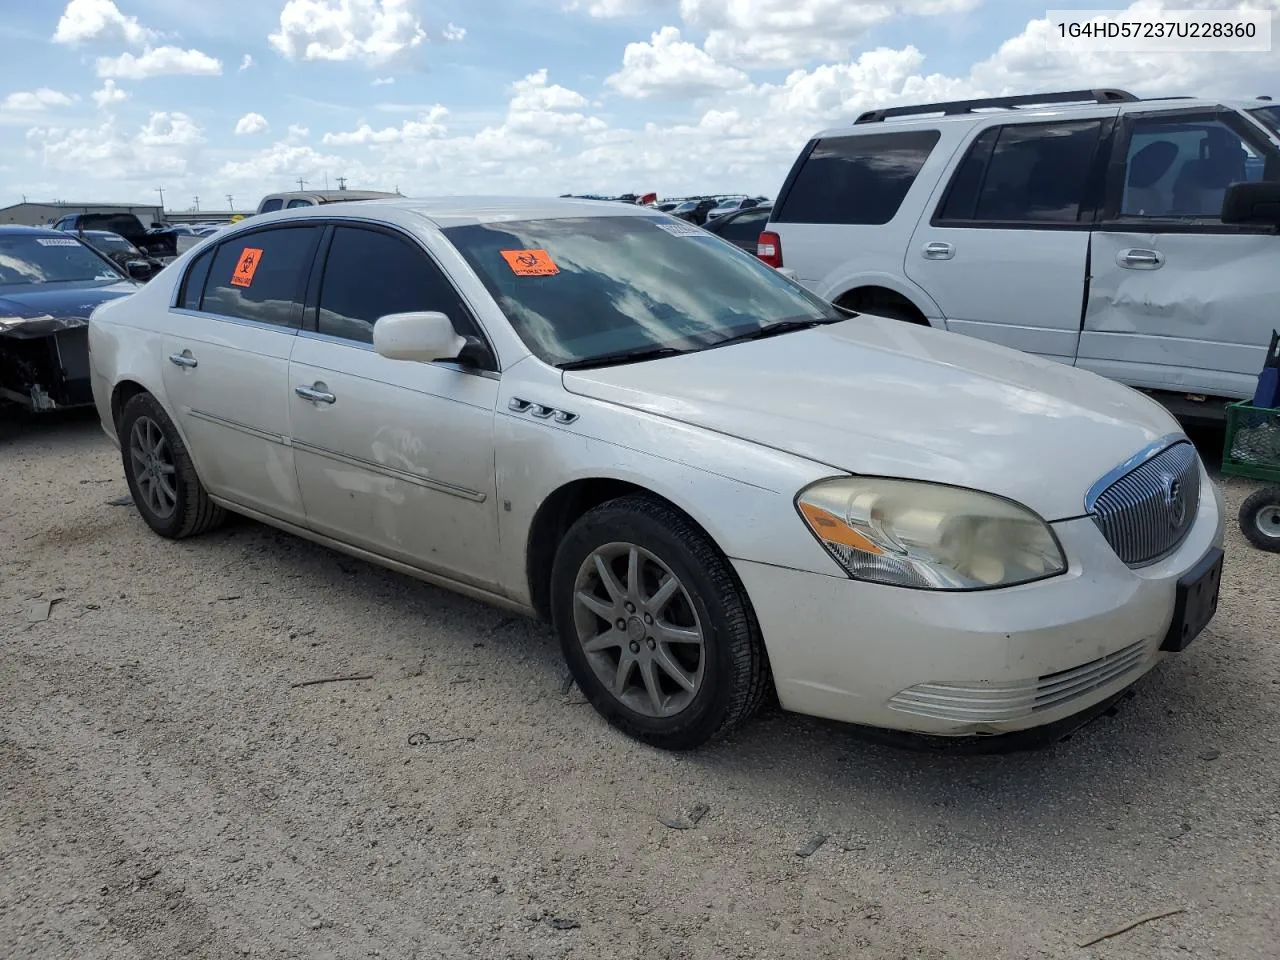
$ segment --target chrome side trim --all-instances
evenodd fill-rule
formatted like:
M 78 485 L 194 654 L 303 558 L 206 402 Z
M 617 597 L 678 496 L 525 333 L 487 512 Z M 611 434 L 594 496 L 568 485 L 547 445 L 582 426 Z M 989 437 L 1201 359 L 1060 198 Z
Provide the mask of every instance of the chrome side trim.
M 484 502 L 487 498 L 487 494 L 424 477 L 419 474 L 404 471 L 382 464 L 349 455 L 320 446 L 308 443 L 294 438 L 291 446 L 299 450 L 395 479 L 478 503 Z
M 192 418 L 234 430 L 256 438 L 286 446 L 290 446 L 290 438 L 267 432 L 255 427 L 235 421 L 219 417 L 194 409 L 189 409 L 185 411 Z
M 313 340 L 363 350 L 367 352 L 374 352 L 373 344 L 365 342 L 307 330 L 300 330 L 296 336 L 304 339 Z
M 579 415 L 573 412 L 561 410 L 520 398 L 513 397 L 508 404 L 508 409 L 516 413 L 526 413 L 535 418 L 544 420 L 551 419 L 560 424 L 570 424 L 579 419 Z
M 1175 443 L 1189 440 L 1183 432 L 1168 434 L 1152 442 L 1122 463 L 1111 469 L 1091 486 L 1085 496 L 1084 505 L 1086 513 L 1092 513 L 1098 498 L 1107 488 L 1142 464 L 1153 458 Z
M 177 307 L 171 307 L 167 312 L 199 319 L 213 320 L 225 323 L 280 333 L 290 336 L 295 336 L 300 332 L 299 328 L 227 316 L 210 312 L 194 311 Z

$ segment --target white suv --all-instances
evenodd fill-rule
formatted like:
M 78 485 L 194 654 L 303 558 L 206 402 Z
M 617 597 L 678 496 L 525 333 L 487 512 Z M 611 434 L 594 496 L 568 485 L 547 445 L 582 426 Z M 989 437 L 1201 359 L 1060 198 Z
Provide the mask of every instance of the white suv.
M 820 132 L 806 145 L 782 187 L 759 247 L 760 258 L 787 271 L 816 294 L 844 306 L 956 331 L 1074 365 L 1158 394 L 1172 406 L 1212 413 L 1224 398 L 1250 398 L 1280 306 L 1280 105 L 1188 99 L 1141 100 L 1122 90 L 1093 90 L 902 107 L 864 112 L 852 125 Z

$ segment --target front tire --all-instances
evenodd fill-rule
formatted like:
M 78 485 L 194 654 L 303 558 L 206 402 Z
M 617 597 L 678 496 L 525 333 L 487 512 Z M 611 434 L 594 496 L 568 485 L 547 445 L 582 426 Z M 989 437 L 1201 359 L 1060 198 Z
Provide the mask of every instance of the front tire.
M 224 511 L 211 500 L 198 477 L 193 463 L 178 431 L 160 403 L 151 394 L 139 393 L 127 402 L 120 416 L 118 433 L 125 475 L 136 507 L 144 520 L 153 531 L 166 538 L 179 539 L 203 533 L 216 527 L 225 517 Z
M 1238 519 L 1243 533 L 1252 544 L 1262 550 L 1270 552 L 1280 552 L 1280 486 L 1271 486 L 1257 490 L 1243 502 L 1238 515 Z
M 643 742 L 663 749 L 684 750 L 700 746 L 744 721 L 758 709 L 768 688 L 768 669 L 759 628 L 743 589 L 730 564 L 706 534 L 686 516 L 667 504 L 642 496 L 628 496 L 605 503 L 582 516 L 565 535 L 554 559 L 551 582 L 553 620 L 570 671 L 591 704 L 615 727 Z

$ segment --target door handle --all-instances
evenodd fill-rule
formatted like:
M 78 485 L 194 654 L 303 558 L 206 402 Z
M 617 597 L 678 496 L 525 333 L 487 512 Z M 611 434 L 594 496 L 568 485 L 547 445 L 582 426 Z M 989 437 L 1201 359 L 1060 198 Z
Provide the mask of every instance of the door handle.
M 317 403 L 332 404 L 336 402 L 336 396 L 328 391 L 323 383 L 318 382 L 310 386 L 299 386 L 295 388 L 295 393 L 302 398 Z
M 955 253 L 955 249 L 954 245 L 948 242 L 933 241 L 925 244 L 923 248 L 923 255 L 925 259 L 938 260 L 948 260 L 953 258 Z
M 1164 255 L 1157 251 L 1145 249 L 1128 249 L 1120 252 L 1117 256 L 1117 261 L 1120 266 L 1132 269 L 1156 269 L 1162 266 L 1164 261 Z
M 181 354 L 175 353 L 169 355 L 169 361 L 178 366 L 189 369 L 198 367 L 198 361 L 194 358 L 189 350 L 184 350 Z

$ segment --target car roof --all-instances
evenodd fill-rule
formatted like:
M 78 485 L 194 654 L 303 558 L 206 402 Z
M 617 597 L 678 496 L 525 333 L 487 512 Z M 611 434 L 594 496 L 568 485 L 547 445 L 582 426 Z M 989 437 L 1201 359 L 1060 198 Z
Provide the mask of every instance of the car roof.
M 1143 99 L 1124 102 L 1059 104 L 1001 109 L 977 109 L 970 112 L 946 115 L 936 114 L 905 115 L 872 122 L 856 124 L 851 122 L 839 127 L 827 128 L 813 135 L 815 139 L 865 135 L 918 127 L 939 128 L 972 125 L 995 118 L 1013 122 L 1041 122 L 1058 118 L 1105 116 L 1119 109 L 1121 113 L 1165 108 L 1182 110 L 1226 107 L 1244 109 L 1269 105 L 1267 101 L 1248 101 L 1185 97 Z
M 55 230 L 50 228 L 12 224 L 0 225 L 0 236 L 18 236 L 41 237 L 64 238 L 68 236 L 68 232 Z
M 331 217 L 347 215 L 365 219 L 383 218 L 395 222 L 412 216 L 424 219 L 440 227 L 507 221 L 587 217 L 666 216 L 650 207 L 603 201 L 566 198 L 482 197 L 471 196 L 414 199 L 401 197 L 300 208 L 263 214 L 241 221 L 237 226 L 294 219 Z
M 306 190 L 304 191 L 289 191 L 269 194 L 263 197 L 263 201 L 271 199 L 312 198 L 320 198 L 327 201 L 341 202 L 344 198 L 352 200 L 360 200 L 378 198 L 390 198 L 400 196 L 395 193 L 384 191 L 360 190 Z

